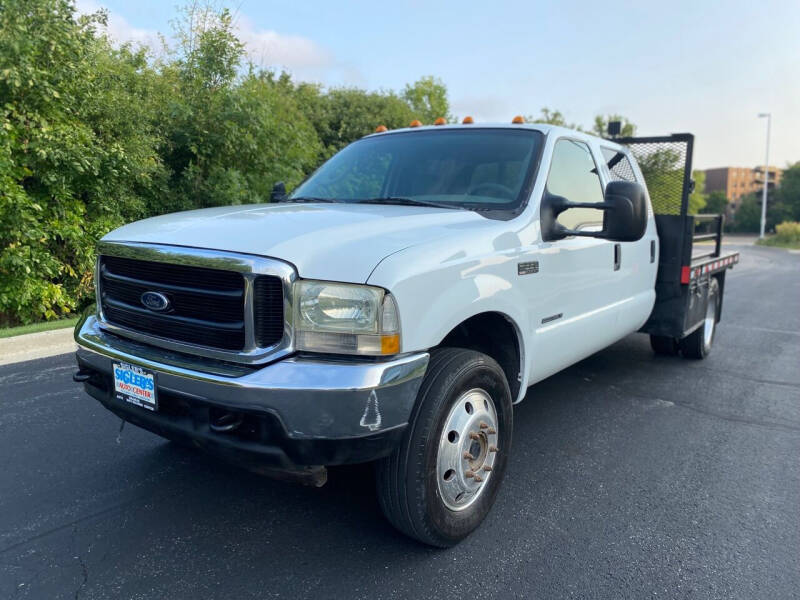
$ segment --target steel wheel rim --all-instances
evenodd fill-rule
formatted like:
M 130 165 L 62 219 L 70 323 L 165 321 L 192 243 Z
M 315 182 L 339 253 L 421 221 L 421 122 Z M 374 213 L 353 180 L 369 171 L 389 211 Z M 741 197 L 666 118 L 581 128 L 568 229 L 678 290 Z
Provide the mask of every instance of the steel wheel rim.
M 704 323 L 703 342 L 706 349 L 711 348 L 716 320 L 716 295 L 713 291 L 713 286 L 709 292 L 707 309 Z
M 455 402 L 446 418 L 439 442 L 436 473 L 439 495 L 446 507 L 454 511 L 460 511 L 469 507 L 481 496 L 491 477 L 498 451 L 498 427 L 497 412 L 491 396 L 483 389 L 475 388 L 464 393 Z

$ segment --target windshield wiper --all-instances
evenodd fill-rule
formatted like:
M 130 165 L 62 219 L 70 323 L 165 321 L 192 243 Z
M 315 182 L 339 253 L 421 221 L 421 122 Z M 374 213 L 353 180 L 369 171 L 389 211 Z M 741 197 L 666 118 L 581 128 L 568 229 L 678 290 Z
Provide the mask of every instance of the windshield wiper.
M 344 200 L 332 198 L 316 197 L 294 197 L 286 198 L 280 201 L 282 203 L 313 203 L 317 202 L 322 203 L 339 203 L 344 202 Z
M 460 210 L 468 210 L 464 207 L 456 204 L 434 202 L 405 197 L 385 196 L 387 197 L 378 197 L 366 199 L 361 199 L 356 201 L 357 203 L 374 204 L 392 204 L 397 205 L 420 206 Z

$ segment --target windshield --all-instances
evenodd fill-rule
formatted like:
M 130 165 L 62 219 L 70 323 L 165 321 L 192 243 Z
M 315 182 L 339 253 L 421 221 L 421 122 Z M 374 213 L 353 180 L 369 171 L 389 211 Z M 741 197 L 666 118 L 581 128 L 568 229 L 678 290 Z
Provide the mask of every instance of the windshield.
M 509 210 L 518 207 L 531 179 L 543 136 L 539 131 L 502 129 L 448 130 L 437 130 L 401 133 L 365 138 L 346 147 L 323 165 L 306 181 L 294 191 L 289 200 L 307 199 L 320 201 L 410 203 L 456 208 Z

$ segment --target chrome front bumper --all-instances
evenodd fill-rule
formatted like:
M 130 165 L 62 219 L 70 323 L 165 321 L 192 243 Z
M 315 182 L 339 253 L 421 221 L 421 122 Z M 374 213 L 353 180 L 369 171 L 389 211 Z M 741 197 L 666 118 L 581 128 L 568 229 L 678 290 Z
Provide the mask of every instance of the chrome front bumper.
M 429 358 L 428 353 L 415 353 L 384 361 L 294 356 L 258 368 L 216 361 L 175 353 L 127 339 L 103 330 L 94 316 L 90 316 L 77 325 L 75 336 L 79 348 L 77 358 L 88 392 L 121 417 L 167 437 L 188 438 L 199 445 L 224 445 L 259 452 L 258 443 L 265 447 L 278 447 L 293 464 L 335 464 L 370 460 L 389 453 L 407 425 Z M 155 371 L 159 398 L 172 401 L 183 408 L 184 419 L 160 411 L 153 413 L 132 405 L 125 405 L 114 397 L 111 375 L 114 360 L 132 363 Z M 209 409 L 231 411 L 251 416 L 269 418 L 275 425 L 254 445 L 249 439 L 245 448 L 230 435 L 212 431 L 208 424 Z M 346 442 L 344 449 L 332 446 L 317 456 L 315 448 L 331 446 L 314 442 Z

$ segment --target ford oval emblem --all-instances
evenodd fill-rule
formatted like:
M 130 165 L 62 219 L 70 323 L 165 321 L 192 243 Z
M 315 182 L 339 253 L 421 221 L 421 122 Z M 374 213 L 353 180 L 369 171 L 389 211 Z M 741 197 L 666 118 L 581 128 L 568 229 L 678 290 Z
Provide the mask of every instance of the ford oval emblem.
M 160 312 L 167 310 L 170 306 L 170 301 L 165 295 L 159 292 L 151 291 L 146 291 L 141 295 L 140 300 L 143 305 L 150 310 Z

